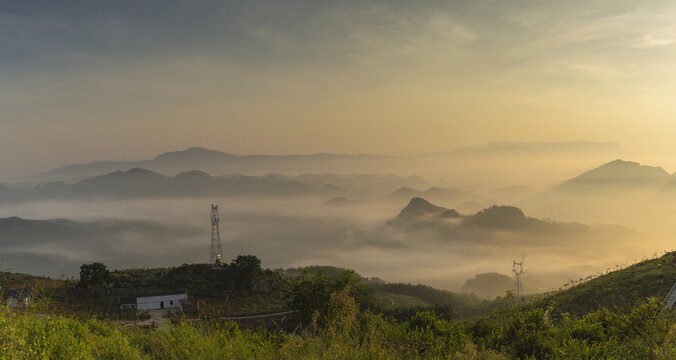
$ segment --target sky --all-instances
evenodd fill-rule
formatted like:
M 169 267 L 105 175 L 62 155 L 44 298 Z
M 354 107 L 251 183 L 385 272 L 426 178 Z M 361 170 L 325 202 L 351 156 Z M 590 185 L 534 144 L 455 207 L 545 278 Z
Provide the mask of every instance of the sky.
M 296 0 L 196 1 L 180 0 L 62 1 L 0 0 L 0 178 L 34 174 L 64 165 L 99 160 L 144 160 L 163 152 L 197 146 L 239 154 L 350 153 L 412 153 L 446 151 L 462 145 L 478 145 L 494 141 L 615 141 L 635 157 L 630 160 L 676 168 L 676 160 L 669 155 L 676 150 L 676 19 L 676 2 L 658 0 L 597 0 L 543 1 L 539 0 L 403 1 L 340 1 Z

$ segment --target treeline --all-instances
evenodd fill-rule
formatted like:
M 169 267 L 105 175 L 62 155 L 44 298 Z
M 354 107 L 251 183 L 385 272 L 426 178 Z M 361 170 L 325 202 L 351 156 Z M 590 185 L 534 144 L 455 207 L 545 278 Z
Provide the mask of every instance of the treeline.
M 289 281 L 279 273 L 261 267 L 261 260 L 253 255 L 239 255 L 229 263 L 225 263 L 221 266 L 215 267 L 209 264 L 184 264 L 175 268 L 163 269 L 130 269 L 111 272 L 109 277 L 111 286 L 118 292 L 134 293 L 140 290 L 147 291 L 158 291 L 180 289 L 186 289 L 189 294 L 201 297 L 222 297 L 233 293 L 242 295 L 265 294 L 274 291 L 287 291 L 289 287 Z M 80 282 L 84 281 L 81 275 Z M 82 267 L 92 265 L 86 264 Z

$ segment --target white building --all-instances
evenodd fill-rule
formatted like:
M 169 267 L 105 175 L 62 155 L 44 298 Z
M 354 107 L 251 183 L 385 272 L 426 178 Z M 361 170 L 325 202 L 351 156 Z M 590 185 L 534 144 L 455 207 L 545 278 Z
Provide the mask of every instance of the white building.
M 5 301 L 7 306 L 14 308 L 22 308 L 29 305 L 31 303 L 32 295 L 32 290 L 28 289 L 20 288 L 7 291 L 1 296 Z
M 158 293 L 140 294 L 136 296 L 120 298 L 120 308 L 123 309 L 128 308 L 138 310 L 147 310 L 172 309 L 181 308 L 181 301 L 187 301 L 187 290 L 181 290 L 179 291 L 170 291 Z

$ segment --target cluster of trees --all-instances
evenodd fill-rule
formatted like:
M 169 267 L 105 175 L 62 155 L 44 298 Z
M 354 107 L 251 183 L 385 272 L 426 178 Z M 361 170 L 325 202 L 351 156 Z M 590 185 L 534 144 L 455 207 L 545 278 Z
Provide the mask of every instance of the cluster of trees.
M 225 264 L 221 267 L 216 269 L 207 264 L 185 264 L 168 272 L 169 281 L 163 285 L 167 287 L 181 287 L 204 292 L 216 290 L 229 290 L 244 293 L 253 293 L 261 289 L 265 276 L 271 274 L 262 269 L 260 259 L 252 255 L 240 255 L 229 264 Z M 78 289 L 99 293 L 108 289 L 111 282 L 111 273 L 103 263 L 99 262 L 80 265 L 80 278 L 77 285 Z M 117 281 L 130 281 L 130 274 L 116 274 Z

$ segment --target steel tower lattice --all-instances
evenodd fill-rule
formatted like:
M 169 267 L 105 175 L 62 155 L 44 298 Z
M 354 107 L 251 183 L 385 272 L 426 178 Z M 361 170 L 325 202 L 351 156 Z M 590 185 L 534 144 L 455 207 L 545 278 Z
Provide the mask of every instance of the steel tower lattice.
M 513 261 L 513 272 L 515 276 L 515 296 L 517 297 L 521 297 L 523 292 L 522 282 L 521 275 L 524 273 L 523 268 L 523 258 L 521 262 L 519 262 Z
M 210 259 L 210 263 L 215 266 L 222 266 L 222 251 L 220 235 L 219 224 L 219 220 L 218 205 L 211 204 L 211 221 L 212 227 L 211 240 Z

